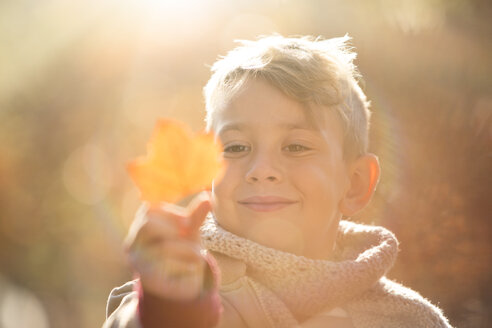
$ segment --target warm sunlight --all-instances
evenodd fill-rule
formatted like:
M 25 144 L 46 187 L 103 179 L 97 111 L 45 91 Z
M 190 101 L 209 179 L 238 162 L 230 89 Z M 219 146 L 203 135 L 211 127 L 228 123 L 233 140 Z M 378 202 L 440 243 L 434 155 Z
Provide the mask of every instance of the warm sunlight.
M 141 204 L 139 185 L 150 186 L 151 196 L 176 188 L 185 195 L 207 186 L 213 167 L 205 167 L 209 145 L 166 135 L 162 144 L 174 141 L 175 147 L 161 156 L 167 161 L 143 160 L 143 166 L 133 170 L 139 182 L 136 186 L 126 169 L 126 164 L 144 154 L 159 117 L 182 122 L 193 131 L 203 131 L 206 116 L 203 89 L 210 77 L 212 65 L 240 43 L 234 40 L 256 40 L 260 35 L 305 36 L 332 38 L 349 35 L 348 47 L 358 54 L 354 61 L 362 77 L 359 84 L 370 103 L 369 151 L 378 156 L 381 169 L 379 184 L 366 208 L 348 218 L 355 224 L 379 226 L 391 231 L 399 242 L 397 257 L 387 277 L 416 291 L 443 310 L 453 327 L 491 328 L 492 225 L 490 220 L 492 115 L 491 2 L 480 0 L 382 0 L 378 1 L 290 0 L 21 0 L 0 2 L 0 327 L 11 328 L 101 327 L 106 318 L 106 301 L 111 289 L 135 277 L 122 244 Z M 264 127 L 260 138 L 246 133 L 235 135 L 218 152 L 235 154 L 239 158 L 227 160 L 244 166 L 228 166 L 227 179 L 238 185 L 215 185 L 215 206 L 232 218 L 218 223 L 238 235 L 244 222 L 259 221 L 250 229 L 249 240 L 269 241 L 290 256 L 306 244 L 317 250 L 327 239 L 317 224 L 301 226 L 306 195 L 318 195 L 324 210 L 311 210 L 311 222 L 325 222 L 325 212 L 338 214 L 336 205 L 343 192 L 364 184 L 364 169 L 350 165 L 351 178 L 343 191 L 333 188 L 322 163 L 332 163 L 333 146 L 319 159 L 320 153 L 303 134 L 282 138 Z M 255 190 L 244 187 L 242 180 L 260 140 L 272 147 L 260 153 L 283 165 L 277 172 L 290 172 L 293 190 Z M 209 222 L 209 251 L 221 237 L 244 260 L 259 260 Z M 165 173 L 175 176 L 208 175 L 206 181 L 195 187 L 196 176 L 188 185 L 162 183 Z M 379 250 L 363 254 L 349 247 L 335 256 L 346 256 L 363 264 Z M 369 240 L 397 245 L 387 232 L 368 229 Z M 269 111 L 285 117 L 265 103 L 263 110 L 245 110 L 263 123 Z M 180 164 L 189 161 L 175 154 L 184 145 L 193 156 L 195 168 Z M 294 78 L 307 77 L 308 85 L 322 80 L 314 72 L 293 73 Z M 281 294 L 286 288 L 272 280 L 257 284 Z M 265 256 L 265 269 L 279 258 L 278 251 Z M 347 246 L 360 237 L 346 235 L 336 243 Z M 291 214 L 287 222 L 285 213 L 276 217 L 271 214 L 280 209 Z M 171 170 L 159 170 L 163 163 L 173 163 Z M 356 232 L 350 224 L 343 226 L 347 233 Z M 265 174 L 268 181 L 277 181 L 273 174 Z M 283 53 L 293 52 L 298 47 L 291 45 Z M 275 272 L 276 276 L 289 278 L 290 274 Z M 247 99 L 261 101 L 257 93 Z M 301 299 L 312 301 L 308 292 Z M 319 281 L 313 275 L 304 281 Z M 344 183 L 343 175 L 332 174 Z M 266 55 L 254 60 L 271 60 Z M 295 293 L 306 290 L 296 285 Z M 183 270 L 193 273 L 193 265 Z

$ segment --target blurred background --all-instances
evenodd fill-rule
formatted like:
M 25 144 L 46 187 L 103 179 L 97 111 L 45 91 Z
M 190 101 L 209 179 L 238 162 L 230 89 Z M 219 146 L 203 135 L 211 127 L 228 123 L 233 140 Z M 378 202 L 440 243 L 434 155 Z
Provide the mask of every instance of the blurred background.
M 492 2 L 485 0 L 181 0 L 89 0 L 81 1 L 45 0 L 0 1 L 0 328 L 99 327 L 104 322 L 106 297 L 112 288 L 132 278 L 120 245 L 139 203 L 137 191 L 125 171 L 125 163 L 143 153 L 157 117 L 171 117 L 185 121 L 197 130 L 203 128 L 204 108 L 201 91 L 209 76 L 209 66 L 234 46 L 233 39 L 250 39 L 262 34 L 341 36 L 348 32 L 359 55 L 356 61 L 364 78 L 362 85 L 373 105 L 372 150 L 380 156 L 383 176 L 372 204 L 354 220 L 383 225 L 394 231 L 401 242 L 399 258 L 389 277 L 417 290 L 443 309 L 455 327 L 492 327 L 491 177 L 492 152 Z

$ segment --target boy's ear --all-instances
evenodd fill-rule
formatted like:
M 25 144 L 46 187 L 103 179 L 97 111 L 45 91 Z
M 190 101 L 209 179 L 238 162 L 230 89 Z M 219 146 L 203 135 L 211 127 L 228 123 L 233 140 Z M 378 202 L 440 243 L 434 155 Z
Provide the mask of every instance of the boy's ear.
M 343 198 L 340 203 L 340 210 L 343 215 L 348 216 L 353 215 L 363 209 L 370 201 L 378 183 L 380 173 L 380 169 L 378 157 L 373 154 L 366 154 L 353 161 L 348 169 L 349 177 L 349 186 Z

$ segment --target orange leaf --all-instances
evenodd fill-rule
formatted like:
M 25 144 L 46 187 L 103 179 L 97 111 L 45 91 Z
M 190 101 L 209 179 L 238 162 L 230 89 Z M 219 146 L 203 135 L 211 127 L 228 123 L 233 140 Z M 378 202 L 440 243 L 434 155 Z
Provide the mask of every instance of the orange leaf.
M 213 179 L 222 175 L 224 165 L 221 159 L 221 145 L 215 143 L 213 135 L 204 133 L 193 135 L 190 129 L 184 123 L 167 119 L 160 119 L 157 123 L 147 147 L 147 155 L 130 162 L 127 168 L 130 175 L 141 192 L 142 199 L 151 203 L 168 202 L 173 203 L 184 197 L 206 189 L 210 189 Z

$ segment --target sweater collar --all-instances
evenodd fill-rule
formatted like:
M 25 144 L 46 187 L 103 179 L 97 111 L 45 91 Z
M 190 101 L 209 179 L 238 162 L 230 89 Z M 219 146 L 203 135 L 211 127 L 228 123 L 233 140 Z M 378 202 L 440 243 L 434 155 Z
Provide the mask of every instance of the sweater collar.
M 330 260 L 315 260 L 269 248 L 226 231 L 210 216 L 202 227 L 202 239 L 205 248 L 240 261 L 245 264 L 246 268 L 245 274 L 268 288 L 275 293 L 296 316 L 311 316 L 325 309 L 341 305 L 374 285 L 391 267 L 396 257 L 398 246 L 395 236 L 389 231 L 381 227 L 368 226 L 346 221 L 340 221 L 335 249 L 333 256 Z

